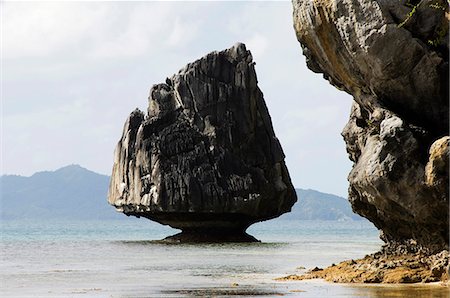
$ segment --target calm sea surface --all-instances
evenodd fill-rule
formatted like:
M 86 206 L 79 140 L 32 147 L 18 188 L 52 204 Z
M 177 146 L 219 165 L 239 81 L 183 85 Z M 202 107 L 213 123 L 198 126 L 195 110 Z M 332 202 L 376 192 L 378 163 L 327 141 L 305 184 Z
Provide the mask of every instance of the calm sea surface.
M 150 241 L 161 239 L 178 231 L 141 219 L 130 218 L 116 221 L 1 221 L 0 297 L 221 297 L 230 296 L 249 297 L 253 296 L 266 297 L 282 296 L 293 297 L 449 297 L 448 288 L 423 286 L 355 286 L 331 284 L 321 281 L 280 282 L 273 279 L 288 274 L 301 273 L 310 268 L 326 266 L 347 259 L 362 257 L 379 249 L 381 245 L 377 230 L 368 222 L 290 221 L 275 220 L 253 225 L 247 232 L 262 241 L 261 243 L 235 244 L 160 244 Z

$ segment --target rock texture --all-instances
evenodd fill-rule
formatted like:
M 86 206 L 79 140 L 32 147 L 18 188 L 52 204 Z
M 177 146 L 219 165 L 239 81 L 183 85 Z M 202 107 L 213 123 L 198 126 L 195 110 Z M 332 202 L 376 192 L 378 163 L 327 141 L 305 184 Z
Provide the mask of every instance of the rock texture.
M 300 280 L 320 278 L 328 281 L 342 283 L 392 283 L 443 282 L 442 284 L 449 286 L 448 282 L 449 262 L 449 253 L 445 250 L 433 255 L 420 253 L 408 254 L 399 250 L 394 253 L 379 252 L 372 255 L 368 255 L 362 259 L 345 261 L 327 268 L 323 269 L 317 267 L 302 275 L 291 275 L 277 279 L 280 280 Z
M 214 52 L 188 65 L 163 83 L 155 85 L 150 90 L 147 114 L 137 110 L 132 112 L 125 124 L 122 137 L 116 147 L 114 163 L 109 192 L 109 203 L 127 215 L 141 216 L 183 230 L 182 234 L 172 239 L 182 241 L 254 241 L 254 238 L 243 233 L 252 223 L 273 218 L 289 211 L 297 198 L 285 164 L 283 151 L 274 133 L 270 117 L 261 92 L 257 85 L 257 79 L 251 53 L 247 51 L 244 44 L 237 44 L 231 48 L 221 52 Z
M 449 146 L 448 17 L 448 3 L 443 0 L 402 1 L 379 0 L 293 0 L 294 14 L 294 27 L 307 59 L 308 67 L 315 72 L 320 72 L 332 85 L 353 95 L 354 101 L 349 121 L 342 133 L 345 140 L 350 158 L 355 164 L 348 178 L 350 183 L 349 196 L 354 211 L 372 221 L 382 232 L 382 238 L 390 245 L 395 246 L 412 243 L 433 253 L 449 247 L 449 214 L 448 171 Z

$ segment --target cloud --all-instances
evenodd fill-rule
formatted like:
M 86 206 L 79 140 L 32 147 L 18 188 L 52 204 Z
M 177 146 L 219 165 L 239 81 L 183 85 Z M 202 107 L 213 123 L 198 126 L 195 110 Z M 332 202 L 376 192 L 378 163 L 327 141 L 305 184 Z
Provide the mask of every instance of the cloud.
M 86 130 L 86 123 L 92 121 L 93 111 L 90 107 L 89 101 L 84 99 L 79 99 L 72 102 L 60 105 L 56 107 L 48 107 L 44 109 L 34 111 L 19 113 L 3 117 L 3 138 L 2 151 L 4 160 L 6 167 L 6 171 L 10 171 L 10 167 L 21 167 L 26 174 L 33 174 L 29 170 L 44 166 L 45 168 L 57 166 L 62 161 L 67 162 L 71 157 L 73 158 L 75 152 L 84 146 L 83 141 Z
M 168 30 L 167 28 L 171 23 L 171 3 L 154 2 L 152 3 L 141 3 L 137 5 L 128 6 L 122 3 L 115 7 L 115 5 L 107 4 L 110 10 L 108 16 L 108 24 L 105 28 L 104 24 L 94 36 L 96 40 L 91 43 L 92 48 L 91 55 L 96 58 L 120 58 L 133 57 L 150 54 L 160 50 Z
M 4 161 L 2 173 L 18 173 L 14 169 L 21 168 L 20 174 L 30 175 L 38 170 L 55 169 L 64 165 L 75 163 L 83 164 L 99 172 L 108 173 L 112 160 L 114 145 L 118 140 L 123 123 L 115 109 L 102 110 L 95 106 L 95 101 L 89 98 L 79 98 L 74 100 L 44 107 L 42 109 L 8 115 L 2 118 L 3 129 L 2 152 Z M 116 120 L 120 118 L 120 122 Z
M 45 56 L 76 45 L 89 29 L 94 27 L 105 12 L 97 6 L 69 3 L 58 3 L 54 2 L 38 3 L 17 3 L 7 2 L 2 4 L 4 7 L 2 24 L 4 33 L 3 42 L 4 47 L 3 52 L 6 59 L 11 58 L 34 57 Z
M 53 131 L 57 131 L 62 128 L 68 129 L 76 129 L 80 121 L 88 119 L 93 115 L 93 111 L 90 105 L 90 101 L 86 99 L 79 99 L 57 106 L 51 106 L 43 109 L 27 112 L 17 113 L 3 117 L 3 123 L 5 130 L 5 136 L 8 138 L 14 139 L 18 136 L 24 134 L 27 138 L 38 137 L 38 134 L 32 134 L 33 130 L 39 131 L 44 133 L 48 133 Z
M 167 24 L 171 22 L 170 14 L 173 3 L 155 2 L 134 4 L 99 2 L 91 3 L 54 2 L 42 2 L 38 3 L 5 3 L 3 24 L 4 40 L 4 59 L 35 57 L 43 57 L 56 54 L 63 54 L 92 57 L 96 59 L 103 58 L 133 57 L 144 54 L 155 48 L 160 47 L 160 42 L 165 33 Z
M 186 46 L 190 42 L 197 36 L 199 28 L 201 25 L 200 21 L 191 21 L 183 20 L 179 17 L 177 17 L 173 25 L 171 32 L 167 41 L 168 45 L 173 46 L 171 47 Z
M 253 57 L 254 55 L 255 60 L 262 60 L 262 56 L 263 56 L 268 46 L 268 38 L 258 33 L 244 41 L 249 49 L 251 50 Z
M 304 107 L 291 109 L 284 113 L 282 120 L 280 122 L 281 124 L 279 136 L 285 143 L 295 143 L 301 140 L 305 140 L 309 138 L 318 138 L 318 134 L 321 132 L 325 132 L 328 130 L 335 130 L 335 125 L 337 121 L 340 110 L 339 107 L 331 105 L 324 105 L 320 106 Z

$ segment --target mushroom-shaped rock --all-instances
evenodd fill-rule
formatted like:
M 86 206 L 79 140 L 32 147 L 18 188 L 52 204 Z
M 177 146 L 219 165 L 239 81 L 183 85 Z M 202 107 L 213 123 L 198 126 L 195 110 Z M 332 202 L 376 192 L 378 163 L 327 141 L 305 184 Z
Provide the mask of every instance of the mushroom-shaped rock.
M 125 123 L 122 136 L 116 147 L 108 201 L 125 215 L 141 216 L 183 231 L 169 239 L 180 241 L 255 241 L 244 231 L 253 223 L 274 218 L 290 210 L 297 197 L 284 161 L 284 155 L 279 142 L 274 133 L 270 117 L 257 81 L 252 55 L 241 42 L 229 49 L 219 52 L 213 52 L 181 69 L 176 75 L 166 79 L 165 83 L 154 85 L 150 91 L 147 115 L 138 110 L 133 111 Z

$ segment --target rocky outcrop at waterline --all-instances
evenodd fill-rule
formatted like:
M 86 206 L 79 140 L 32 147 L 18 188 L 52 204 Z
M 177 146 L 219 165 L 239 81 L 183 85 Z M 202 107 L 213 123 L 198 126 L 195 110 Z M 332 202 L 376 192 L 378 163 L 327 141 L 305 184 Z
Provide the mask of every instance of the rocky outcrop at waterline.
M 403 1 L 365 0 L 293 0 L 295 30 L 310 69 L 323 75 L 331 84 L 353 96 L 354 101 L 349 120 L 342 133 L 353 167 L 349 175 L 349 199 L 355 212 L 367 218 L 380 229 L 382 238 L 387 244 L 383 251 L 388 252 L 402 246 L 407 246 L 409 250 L 420 250 L 429 256 L 449 248 L 449 125 L 448 4 L 445 0 Z
M 270 117 L 257 81 L 252 55 L 243 44 L 237 44 L 229 49 L 219 52 L 213 52 L 183 68 L 164 83 L 155 85 L 150 90 L 147 113 L 137 110 L 132 112 L 125 124 L 122 136 L 116 148 L 108 202 L 126 215 L 141 216 L 175 228 L 182 229 L 182 233 L 171 238 L 176 241 L 256 241 L 244 232 L 253 223 L 273 218 L 289 211 L 296 200 L 296 195 L 285 164 L 283 151 L 274 133 Z
M 442 282 L 442 285 L 449 286 L 448 282 L 449 276 L 449 255 L 448 251 L 444 250 L 438 253 L 430 254 L 426 251 L 417 251 L 412 253 L 404 246 L 398 246 L 395 251 L 382 251 L 371 255 L 367 255 L 361 259 L 344 261 L 338 264 L 334 264 L 324 269 L 316 267 L 301 275 L 291 275 L 276 279 L 281 281 L 319 279 L 323 279 L 327 281 L 339 283 L 383 283 L 387 284 L 400 283 L 419 283 Z

